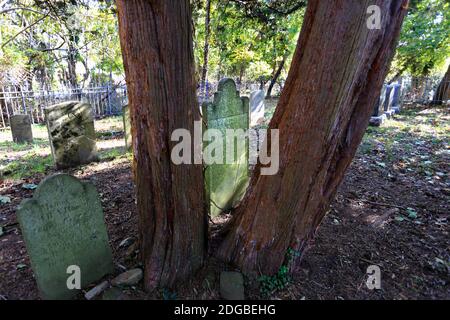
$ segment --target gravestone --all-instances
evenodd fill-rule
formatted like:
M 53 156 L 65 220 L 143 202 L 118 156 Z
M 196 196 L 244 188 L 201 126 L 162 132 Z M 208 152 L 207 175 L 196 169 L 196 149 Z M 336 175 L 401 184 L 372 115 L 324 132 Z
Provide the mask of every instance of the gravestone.
M 10 119 L 10 124 L 13 140 L 16 143 L 32 143 L 33 141 L 32 129 L 29 115 L 13 115 Z
M 74 167 L 82 164 L 86 164 L 98 160 L 95 130 L 91 106 L 86 103 L 74 101 L 70 101 L 48 107 L 44 109 L 45 117 L 53 159 L 58 169 Z
M 392 107 L 392 103 L 394 96 L 394 91 L 395 93 L 394 86 L 392 85 L 387 85 L 386 88 L 386 99 L 384 105 L 384 114 L 388 117 L 386 118 L 390 118 L 393 116 L 394 112 L 391 108 Z
M 255 126 L 261 124 L 264 120 L 265 106 L 264 102 L 265 98 L 265 91 L 263 90 L 256 90 L 258 91 L 253 91 L 250 96 L 250 126 Z
M 131 125 L 130 110 L 128 105 L 124 105 L 122 111 L 123 109 L 123 123 L 124 131 L 125 147 L 128 151 L 132 149 L 132 144 Z
M 401 89 L 401 85 L 399 84 L 394 84 L 393 87 L 392 99 L 390 102 L 391 104 L 390 109 L 393 110 L 394 113 L 399 113 L 400 111 L 400 101 Z
M 386 98 L 386 88 L 387 88 L 384 84 L 380 95 L 380 96 L 375 104 L 372 116 L 369 122 L 370 125 L 375 126 L 379 126 L 386 120 L 386 116 L 384 113 L 384 109 Z
M 41 297 L 45 299 L 69 299 L 78 294 L 78 290 L 70 290 L 67 285 L 68 279 L 72 274 L 67 270 L 71 266 L 78 266 L 80 271 L 81 289 L 105 276 L 113 271 L 112 254 L 108 242 L 108 238 L 101 203 L 95 187 L 89 183 L 84 183 L 69 175 L 59 174 L 47 178 L 38 186 L 32 199 L 26 199 L 19 206 L 17 215 Z
M 210 214 L 214 217 L 218 215 L 222 212 L 233 208 L 242 198 L 248 185 L 249 176 L 248 163 L 249 150 L 248 137 L 240 140 L 235 138 L 232 143 L 234 154 L 234 161 L 226 161 L 225 152 L 222 155 L 222 164 L 207 164 L 205 170 L 205 186 L 207 198 L 210 203 Z M 236 89 L 236 84 L 232 79 L 226 78 L 220 81 L 212 103 L 207 103 L 203 104 L 203 117 L 208 129 L 218 129 L 223 136 L 222 145 L 226 148 L 226 139 L 225 134 L 227 129 L 241 129 L 247 132 L 249 125 L 249 99 L 245 97 L 240 97 L 239 93 Z M 244 146 L 242 153 L 238 154 L 238 143 Z M 211 142 L 204 142 L 203 147 L 205 156 L 205 150 Z

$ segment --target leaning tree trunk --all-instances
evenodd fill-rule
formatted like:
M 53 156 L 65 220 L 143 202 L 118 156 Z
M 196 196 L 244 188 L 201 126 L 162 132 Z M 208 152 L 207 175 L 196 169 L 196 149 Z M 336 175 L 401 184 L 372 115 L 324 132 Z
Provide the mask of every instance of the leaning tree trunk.
M 194 122 L 200 118 L 195 94 L 194 63 L 192 43 L 191 16 L 189 0 L 170 1 L 164 0 L 118 0 L 119 30 L 126 74 L 132 125 L 134 164 L 134 173 L 137 192 L 141 245 L 145 271 L 145 286 L 149 291 L 157 286 L 172 286 L 175 281 L 185 279 L 201 266 L 204 260 L 207 231 L 207 217 L 205 213 L 202 165 L 174 165 L 171 161 L 171 149 L 176 142 L 171 142 L 171 134 L 175 129 L 183 128 L 193 132 Z
M 443 104 L 442 103 L 450 98 L 450 64 L 446 73 L 440 83 L 433 98 L 432 104 L 439 105 Z
M 269 86 L 267 91 L 266 98 L 271 98 L 273 88 L 277 81 L 284 67 L 285 62 L 287 57 L 287 55 L 285 55 L 284 54 L 283 59 L 278 66 L 278 67 L 270 82 Z
M 270 124 L 270 129 L 280 129 L 280 170 L 275 176 L 264 176 L 260 174 L 261 165 L 257 166 L 246 195 L 227 227 L 224 240 L 218 252 L 220 257 L 238 266 L 247 274 L 275 274 L 282 264 L 289 248 L 297 253 L 291 266 L 297 266 L 302 252 L 324 216 L 365 132 L 373 106 L 379 96 L 396 43 L 407 6 L 408 0 L 337 0 L 333 1 L 309 0 L 302 30 L 287 81 L 274 116 Z M 367 9 L 372 4 L 379 5 L 382 13 L 381 29 L 370 30 L 366 27 Z

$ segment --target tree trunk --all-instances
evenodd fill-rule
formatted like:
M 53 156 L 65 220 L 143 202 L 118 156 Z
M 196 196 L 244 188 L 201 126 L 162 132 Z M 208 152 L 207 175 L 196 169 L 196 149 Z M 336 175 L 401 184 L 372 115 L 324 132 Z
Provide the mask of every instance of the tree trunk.
M 283 55 L 283 59 L 280 63 L 275 73 L 270 82 L 266 96 L 266 98 L 271 98 L 273 88 L 282 72 L 287 56 L 286 54 L 284 57 Z
M 69 43 L 68 56 L 67 55 L 68 71 L 68 84 L 70 84 L 75 89 L 78 85 L 76 69 L 76 64 L 77 50 L 72 43 Z M 73 38 L 72 36 L 71 39 Z
M 117 0 L 119 29 L 128 89 L 131 115 L 134 153 L 134 173 L 136 186 L 140 227 L 140 238 L 145 271 L 145 286 L 149 291 L 159 286 L 172 286 L 176 281 L 185 279 L 203 264 L 206 249 L 207 219 L 205 212 L 202 165 L 174 165 L 171 160 L 171 150 L 177 142 L 171 142 L 171 134 L 175 129 L 183 128 L 193 132 L 194 121 L 200 119 L 195 93 L 194 64 L 193 54 L 190 5 L 188 0 L 171 1 L 163 0 Z
M 257 165 L 245 197 L 227 227 L 218 255 L 225 260 L 239 267 L 247 274 L 275 274 L 283 263 L 289 248 L 295 252 L 291 267 L 295 269 L 306 246 L 326 213 L 340 183 L 362 139 L 393 55 L 408 1 L 388 0 L 338 0 L 332 1 L 310 0 L 289 75 L 277 108 L 270 125 L 270 129 L 279 129 L 280 139 L 280 170 L 275 176 L 260 175 L 261 164 Z M 372 4 L 378 5 L 382 11 L 381 29 L 370 30 L 366 27 L 367 9 Z
M 210 32 L 210 22 L 211 4 L 211 0 L 206 0 L 206 7 L 205 28 L 205 40 L 203 54 L 203 64 L 201 74 L 201 92 L 203 97 L 205 96 L 206 90 L 206 82 L 208 67 L 209 46 Z
M 432 104 L 439 105 L 443 104 L 442 103 L 450 98 L 450 64 L 446 73 L 440 83 L 433 98 Z

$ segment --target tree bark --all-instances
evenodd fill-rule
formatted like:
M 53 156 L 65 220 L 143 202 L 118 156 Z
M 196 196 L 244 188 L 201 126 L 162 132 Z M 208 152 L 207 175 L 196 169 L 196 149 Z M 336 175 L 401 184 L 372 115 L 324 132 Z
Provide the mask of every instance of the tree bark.
M 140 237 L 145 273 L 145 288 L 151 290 L 159 286 L 171 286 L 177 281 L 185 279 L 202 265 L 206 251 L 207 217 L 205 213 L 202 165 L 174 165 L 171 160 L 171 150 L 176 143 L 169 140 L 174 129 L 183 128 L 193 132 L 194 120 L 200 120 L 195 92 L 194 65 L 192 38 L 190 5 L 188 0 L 173 1 L 161 0 L 117 0 L 119 30 L 129 95 L 134 153 L 134 173 L 136 186 L 140 227 Z
M 349 165 L 364 134 L 375 102 L 378 97 L 392 57 L 409 0 L 338 0 L 332 1 L 310 0 L 289 75 L 269 129 L 279 129 L 280 167 L 278 174 L 271 176 L 260 175 L 261 164 L 257 165 L 245 197 L 225 230 L 224 239 L 218 251 L 219 257 L 239 267 L 247 274 L 275 274 L 285 260 L 288 248 L 296 252 L 290 268 L 295 269 L 306 246 L 326 213 L 346 170 Z M 366 26 L 368 6 L 378 4 L 382 13 L 381 29 L 369 30 Z
M 283 59 L 280 63 L 275 73 L 270 82 L 266 96 L 266 98 L 271 98 L 273 88 L 282 72 L 287 56 L 286 54 L 284 57 L 283 55 Z
M 433 98 L 432 104 L 436 105 L 440 105 L 445 101 L 449 99 L 450 95 L 450 64 L 446 73 L 440 83 Z
M 205 88 L 206 83 L 208 67 L 209 48 L 210 30 L 210 22 L 211 4 L 211 0 L 206 0 L 206 4 L 205 31 L 205 40 L 203 54 L 203 63 L 201 75 L 201 91 L 203 97 L 205 96 L 206 90 L 206 86 Z

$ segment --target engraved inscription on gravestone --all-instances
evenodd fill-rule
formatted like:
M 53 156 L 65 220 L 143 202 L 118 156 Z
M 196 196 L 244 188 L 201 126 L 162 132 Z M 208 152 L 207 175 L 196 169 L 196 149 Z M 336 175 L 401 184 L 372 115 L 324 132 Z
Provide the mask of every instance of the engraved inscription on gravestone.
M 24 200 L 19 207 L 17 215 L 41 297 L 45 299 L 69 299 L 74 297 L 78 292 L 67 287 L 67 280 L 70 275 L 66 273 L 69 266 L 79 266 L 81 273 L 81 287 L 85 287 L 113 271 L 112 254 L 108 242 L 108 238 L 101 203 L 97 191 L 92 184 L 82 182 L 68 174 L 58 174 L 47 178 L 39 185 L 34 194 L 33 198 Z
M 206 167 L 205 172 L 205 184 L 206 194 L 210 204 L 210 212 L 211 216 L 218 216 L 221 212 L 233 208 L 242 198 L 248 185 L 249 175 L 249 143 L 248 138 L 243 139 L 233 139 L 230 143 L 227 139 L 226 129 L 241 129 L 245 131 L 249 130 L 249 99 L 246 97 L 240 97 L 235 82 L 231 79 L 226 78 L 219 81 L 218 90 L 214 96 L 214 102 L 203 104 L 203 118 L 208 129 L 207 133 L 213 133 L 214 129 L 221 132 L 222 145 L 225 146 L 229 143 L 232 148 L 233 162 L 226 158 L 225 152 L 219 157 L 223 157 L 221 164 L 211 164 Z M 203 143 L 204 157 L 206 151 L 211 143 L 216 143 L 212 137 L 212 141 Z M 238 147 L 241 143 L 245 146 L 242 148 Z

